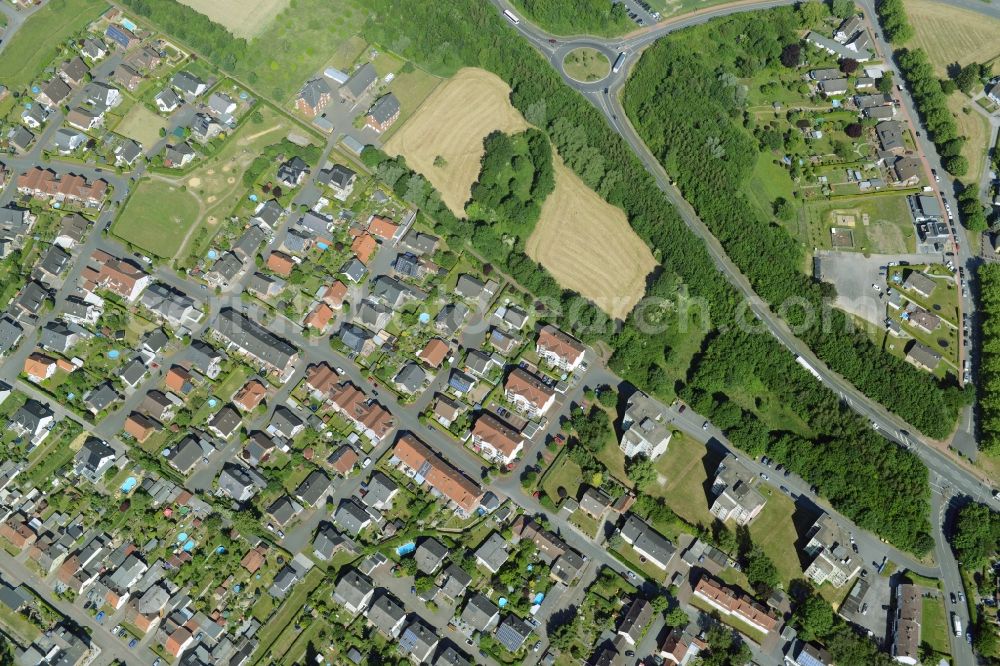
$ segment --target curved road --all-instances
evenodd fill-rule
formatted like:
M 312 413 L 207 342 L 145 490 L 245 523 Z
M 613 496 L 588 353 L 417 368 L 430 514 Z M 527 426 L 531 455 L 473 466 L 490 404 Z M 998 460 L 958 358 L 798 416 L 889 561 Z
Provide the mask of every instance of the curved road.
M 605 39 L 581 36 L 564 39 L 555 37 L 523 19 L 514 27 L 544 55 L 570 86 L 579 91 L 605 115 L 610 125 L 626 140 L 687 224 L 705 243 L 718 268 L 743 294 L 751 311 L 760 318 L 764 326 L 791 352 L 802 357 L 816 369 L 823 383 L 839 394 L 853 410 L 868 420 L 888 438 L 904 446 L 921 445 L 914 447 L 915 453 L 951 487 L 981 502 L 995 505 L 988 480 L 984 474 L 964 466 L 914 433 L 917 429 L 863 394 L 848 381 L 830 369 L 813 354 L 755 292 L 747 279 L 729 259 L 722 246 L 669 179 L 662 167 L 646 146 L 625 115 L 619 97 L 627 77 L 627 70 L 636 60 L 636 51 L 672 32 L 736 12 L 750 11 L 791 4 L 791 0 L 766 0 L 721 6 L 661 23 L 643 32 L 621 38 Z M 603 52 L 624 50 L 627 55 L 626 66 L 599 82 L 581 83 L 567 76 L 557 55 L 581 46 L 599 47 Z M 934 168 L 943 173 L 932 144 L 922 137 L 918 140 L 925 154 L 931 155 Z M 967 242 L 960 242 L 959 258 L 963 264 L 971 263 Z M 908 98 L 904 94 L 902 102 L 907 114 L 916 117 Z M 863 0 L 861 4 L 868 17 L 874 13 L 870 0 Z M 881 52 L 891 51 L 875 29 Z M 505 0 L 491 0 L 501 10 L 510 8 Z M 971 303 L 965 303 L 962 310 L 971 311 Z M 971 437 L 971 422 L 966 428 L 966 434 Z M 956 209 L 954 198 L 946 197 Z

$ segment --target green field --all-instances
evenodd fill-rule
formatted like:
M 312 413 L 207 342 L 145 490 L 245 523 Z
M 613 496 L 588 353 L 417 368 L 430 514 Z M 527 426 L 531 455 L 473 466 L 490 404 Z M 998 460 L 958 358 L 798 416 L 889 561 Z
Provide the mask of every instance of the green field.
M 930 597 L 922 599 L 922 606 L 923 616 L 921 624 L 922 630 L 921 640 L 929 645 L 934 652 L 940 655 L 950 655 L 949 633 L 951 625 L 945 609 L 943 598 L 937 597 Z
M 159 180 L 143 180 L 136 189 L 114 224 L 112 231 L 115 235 L 148 253 L 163 258 L 171 258 L 178 252 L 193 224 L 198 220 L 200 207 L 195 197 L 175 185 Z
M 770 558 L 774 563 L 786 590 L 790 581 L 802 577 L 802 570 L 795 545 L 798 539 L 798 532 L 793 522 L 794 504 L 786 495 L 762 485 L 759 489 L 767 499 L 766 505 L 750 525 L 751 538 Z
M 686 435 L 679 433 L 673 436 L 666 451 L 655 463 L 656 470 L 662 477 L 664 483 L 652 485 L 645 490 L 646 494 L 662 497 L 666 503 L 677 515 L 691 524 L 709 526 L 715 519 L 709 511 L 710 502 L 706 493 L 708 473 L 705 464 L 706 450 L 705 446 Z M 714 468 L 718 463 L 718 456 L 709 459 L 708 465 Z
M 28 86 L 56 54 L 56 49 L 68 38 L 94 20 L 108 7 L 104 0 L 51 0 L 24 23 L 7 44 L 0 58 L 0 81 L 10 89 L 19 90 Z
M 577 81 L 588 82 L 594 82 L 602 79 L 607 76 L 610 71 L 610 63 L 607 57 L 598 50 L 587 47 L 581 47 L 568 52 L 564 60 L 566 74 Z
M 799 238 L 810 247 L 833 249 L 830 230 L 834 226 L 851 229 L 854 243 L 852 248 L 838 247 L 839 250 L 849 250 L 873 253 L 913 253 L 916 247 L 916 237 L 905 196 L 894 193 L 879 193 L 865 196 L 835 197 L 831 200 L 815 200 L 806 204 L 806 227 L 808 236 L 804 239 L 800 233 Z M 853 227 L 837 223 L 836 213 L 853 216 Z M 868 225 L 863 222 L 863 215 L 868 215 Z
M 560 500 L 558 490 L 561 486 L 566 490 L 566 497 L 576 498 L 579 491 L 579 487 L 583 480 L 581 468 L 564 453 L 559 458 L 547 471 L 542 481 L 541 488 L 558 507 Z

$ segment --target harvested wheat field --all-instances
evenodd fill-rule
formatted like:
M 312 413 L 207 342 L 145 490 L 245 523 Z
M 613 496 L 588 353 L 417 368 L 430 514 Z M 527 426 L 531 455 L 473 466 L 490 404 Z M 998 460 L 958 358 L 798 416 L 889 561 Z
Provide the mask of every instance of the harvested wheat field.
M 550 272 L 563 287 L 577 292 L 591 300 L 612 317 L 623 320 L 645 293 L 645 279 L 657 264 L 645 243 L 633 232 L 623 211 L 609 204 L 585 185 L 581 179 L 555 156 L 555 188 L 543 205 L 540 219 L 526 244 L 526 253 Z
M 1000 21 L 977 12 L 959 8 L 931 0 L 906 0 L 905 5 L 908 16 L 916 35 L 909 46 L 924 48 L 938 75 L 945 76 L 947 66 L 954 63 L 965 65 L 971 62 L 984 62 L 996 58 L 1000 53 L 1000 41 L 997 37 L 1000 32 Z
M 457 215 L 462 215 L 472 187 L 479 174 L 484 138 L 496 129 L 509 133 L 526 129 L 528 125 L 520 114 L 509 102 L 510 88 L 498 76 L 480 69 L 465 68 L 433 92 L 410 119 L 385 145 L 385 150 L 392 155 L 402 154 L 410 167 L 426 176 L 441 193 L 443 201 Z
M 290 4 L 290 0 L 256 0 L 250 3 L 243 0 L 180 0 L 181 3 L 188 6 L 227 28 L 235 36 L 250 39 L 261 33 L 274 18 Z

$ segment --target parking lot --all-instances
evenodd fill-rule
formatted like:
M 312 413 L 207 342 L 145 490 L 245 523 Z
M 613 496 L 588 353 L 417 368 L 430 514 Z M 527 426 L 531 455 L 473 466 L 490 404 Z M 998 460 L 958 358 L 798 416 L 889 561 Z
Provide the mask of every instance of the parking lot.
M 913 264 L 940 263 L 943 258 L 939 255 L 906 254 L 902 255 L 865 255 L 858 253 L 821 251 L 817 253 L 817 272 L 820 280 L 833 284 L 838 292 L 834 304 L 838 308 L 862 318 L 874 324 L 882 324 L 886 316 L 885 276 L 880 274 L 880 267 L 885 266 L 892 262 L 907 262 Z
M 872 632 L 872 637 L 882 646 L 889 632 L 889 619 L 891 607 L 891 579 L 879 575 L 869 566 L 871 573 L 865 578 L 859 579 L 840 607 L 839 614 L 847 620 Z

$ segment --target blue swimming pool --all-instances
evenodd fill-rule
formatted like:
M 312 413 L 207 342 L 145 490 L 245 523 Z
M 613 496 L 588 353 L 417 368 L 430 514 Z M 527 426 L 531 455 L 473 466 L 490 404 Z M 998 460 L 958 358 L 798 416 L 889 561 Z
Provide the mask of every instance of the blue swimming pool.
M 397 555 L 401 556 L 408 555 L 414 552 L 416 547 L 414 542 L 410 542 L 405 544 L 401 545 L 396 549 Z
M 137 481 L 134 477 L 130 476 L 122 483 L 121 488 L 122 493 L 128 493 L 136 487 Z

